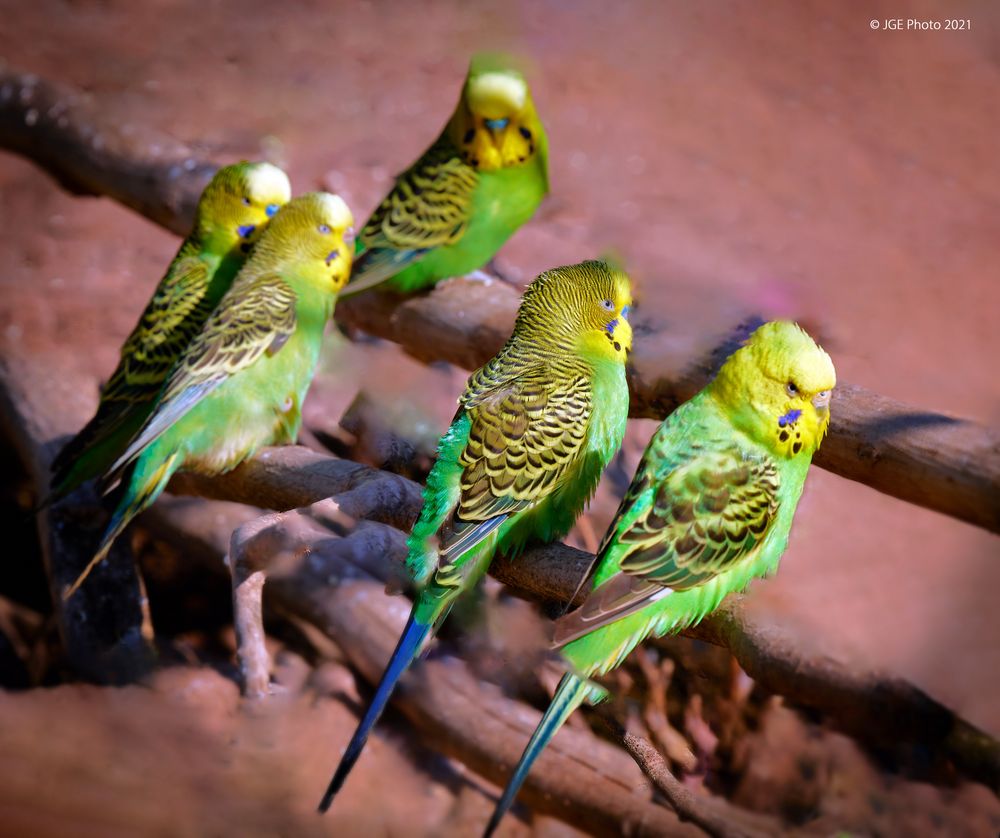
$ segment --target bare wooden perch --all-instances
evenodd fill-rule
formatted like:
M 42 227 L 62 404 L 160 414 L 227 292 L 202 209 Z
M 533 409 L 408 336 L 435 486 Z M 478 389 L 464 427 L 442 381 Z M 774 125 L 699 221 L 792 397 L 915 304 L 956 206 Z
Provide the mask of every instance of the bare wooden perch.
M 198 197 L 217 167 L 200 159 L 187 146 L 170 137 L 133 124 L 120 124 L 96 109 L 90 97 L 70 87 L 45 81 L 33 74 L 11 72 L 0 66 L 0 146 L 28 157 L 72 192 L 111 197 L 180 235 L 188 234 Z
M 894 747 L 903 742 L 923 743 L 944 759 L 953 762 L 959 772 L 1000 792 L 1000 745 L 904 679 L 881 671 L 853 670 L 824 655 L 804 653 L 793 634 L 775 625 L 760 622 L 744 610 L 741 597 L 729 597 L 717 611 L 684 634 L 728 648 L 748 675 L 770 691 L 799 705 L 819 711 L 865 741 Z M 260 499 L 277 497 L 314 502 L 331 496 L 336 510 L 347 513 L 344 497 L 372 521 L 396 521 L 408 527 L 420 508 L 415 495 L 400 508 L 384 491 L 383 479 L 411 482 L 361 466 L 319 468 L 323 456 L 294 448 L 268 449 L 265 466 L 257 459 L 220 478 L 186 478 L 172 482 L 171 491 L 188 491 L 263 505 Z M 559 543 L 530 550 L 517 560 L 495 559 L 489 574 L 521 594 L 534 599 L 565 603 L 574 593 L 593 556 Z M 261 482 L 264 468 L 270 485 L 266 493 L 256 494 L 247 488 Z M 267 527 L 284 526 L 287 519 L 279 516 L 266 520 Z M 305 477 L 299 469 L 305 459 L 314 464 Z M 330 477 L 321 487 L 314 482 L 318 472 Z M 369 525 L 369 538 L 380 532 L 375 524 Z M 323 501 L 320 519 L 330 519 Z M 381 534 L 380 538 L 402 540 L 400 536 Z M 381 552 L 391 541 L 382 541 Z
M 383 595 L 384 581 L 406 552 L 402 533 L 380 524 L 363 524 L 339 538 L 316 522 L 331 513 L 325 500 L 305 514 L 269 515 L 235 529 L 229 557 L 251 584 L 264 567 L 270 570 L 269 598 L 280 610 L 308 620 L 333 639 L 368 682 L 377 680 L 406 618 L 407 600 Z M 393 700 L 412 723 L 414 731 L 432 748 L 454 757 L 495 783 L 502 783 L 541 714 L 501 695 L 497 688 L 481 683 L 462 661 L 432 657 L 410 672 Z M 698 830 L 683 826 L 671 812 L 653 802 L 648 785 L 623 753 L 585 731 L 568 730 L 560 734 L 532 772 L 521 798 L 537 811 L 587 825 L 588 830 L 601 836 L 621 834 L 695 836 Z M 156 534 L 183 546 L 190 556 L 193 543 L 199 558 L 211 561 L 227 547 L 212 519 L 217 517 L 180 499 L 168 499 L 150 511 Z M 752 816 L 734 807 L 724 807 L 734 824 Z M 332 766 L 342 743 L 332 739 L 330 749 Z M 696 811 L 713 802 L 707 798 L 691 801 Z M 256 657 L 245 661 L 252 670 L 263 662 Z M 266 668 L 251 673 L 251 678 L 267 677 Z
M 904 680 L 876 672 L 853 672 L 828 659 L 804 654 L 785 631 L 759 622 L 743 612 L 739 599 L 730 597 L 719 610 L 687 634 L 730 648 L 745 671 L 769 690 L 824 713 L 866 740 L 891 744 L 901 739 L 926 743 L 954 762 L 960 773 L 1000 790 L 1000 755 L 996 743 Z M 405 478 L 296 447 L 270 449 L 227 475 L 211 478 L 180 474 L 171 483 L 170 490 L 288 510 L 330 498 L 323 521 L 331 522 L 330 506 L 345 518 L 368 518 L 373 535 L 382 523 L 407 529 L 419 510 L 419 486 Z M 98 571 L 100 584 L 90 586 L 70 602 L 68 611 L 57 611 L 71 664 L 93 678 L 108 677 L 108 665 L 115 664 L 118 677 L 127 677 L 146 661 L 141 632 L 140 590 L 132 563 L 125 549 L 117 560 Z M 63 422 L 83 421 L 85 409 L 70 391 L 58 358 L 37 365 L 10 362 L 0 365 L 0 416 L 39 489 L 45 486 L 52 439 Z M 591 555 L 559 544 L 532 551 L 516 562 L 497 559 L 490 570 L 498 579 L 527 596 L 564 603 L 572 595 Z M 40 529 L 50 577 L 56 591 L 86 563 L 100 528 L 94 529 L 93 512 L 68 506 L 52 511 L 62 517 L 41 519 Z M 66 517 L 84 527 L 84 534 L 67 528 Z M 393 529 L 385 537 L 402 542 L 400 531 Z M 57 609 L 63 606 L 60 596 L 55 598 Z
M 143 592 L 128 544 L 115 545 L 103 566 L 96 570 L 98 582 L 67 603 L 62 603 L 61 591 L 74 580 L 96 548 L 106 519 L 95 488 L 89 485 L 67 500 L 41 512 L 38 517 L 39 540 L 53 601 L 57 604 L 57 622 L 68 662 L 77 673 L 98 682 L 132 681 L 153 664 L 152 653 L 143 634 Z M 44 364 L 4 358 L 0 362 L 0 429 L 16 448 L 39 498 L 48 491 L 49 467 L 55 448 L 50 442 L 62 430 L 61 422 L 83 423 L 88 418 L 85 405 L 70 396 L 62 386 L 65 380 Z
M 238 605 L 237 622 L 252 636 L 260 635 L 260 582 L 270 573 L 269 595 L 280 610 L 308 620 L 333 639 L 370 684 L 377 681 L 409 606 L 405 599 L 384 596 L 382 584 L 405 554 L 404 535 L 388 526 L 368 522 L 335 532 L 321 523 L 341 514 L 336 502 L 322 501 L 307 510 L 265 516 L 236 528 L 229 555 L 254 590 Z M 795 650 L 792 638 L 775 627 L 754 623 L 733 598 L 690 634 L 731 647 L 747 671 L 790 700 L 821 710 L 869 742 L 891 747 L 909 740 L 950 760 L 961 774 L 999 788 L 1000 750 L 995 742 L 904 681 L 884 674 L 852 672 L 822 656 L 808 657 Z M 539 714 L 499 697 L 493 688 L 480 685 L 461 662 L 431 660 L 408 674 L 392 703 L 411 719 L 421 737 L 498 783 L 505 780 Z M 630 776 L 610 767 L 607 756 L 577 731 L 557 736 L 553 753 L 542 757 L 530 776 L 523 799 L 539 810 L 578 822 L 582 813 L 603 831 L 621 812 L 618 788 L 591 782 L 590 770 L 606 780 Z M 777 826 L 714 798 L 702 798 L 679 786 L 635 736 L 623 741 L 628 751 L 659 786 L 681 814 L 714 835 L 773 834 Z M 520 560 L 500 562 L 499 578 L 524 594 L 563 601 L 574 591 L 578 575 L 589 563 L 590 555 L 559 545 L 529 551 Z M 180 499 L 168 499 L 150 511 L 157 534 L 182 546 L 209 545 L 199 553 L 216 556 L 226 548 L 212 514 Z M 269 675 L 265 651 L 241 650 L 246 676 L 263 692 Z M 633 799 L 629 811 L 644 824 L 647 816 Z M 767 679 L 766 674 L 777 662 L 777 675 Z
M 213 167 L 195 158 L 187 147 L 154 133 L 121 130 L 80 95 L 29 75 L 0 71 L 0 146 L 25 154 L 75 189 L 108 194 L 176 232 L 186 232 L 198 193 Z M 883 492 L 1000 533 L 1000 435 L 992 428 L 905 405 L 850 384 L 841 384 L 836 393 L 831 433 L 816 459 L 819 466 Z M 420 360 L 446 360 L 472 370 L 490 357 L 508 336 L 517 303 L 517 292 L 504 285 L 457 280 L 440 285 L 429 294 L 402 299 L 388 294 L 369 294 L 341 302 L 336 315 L 343 324 L 395 341 Z M 703 347 L 703 357 L 696 361 L 677 350 L 679 336 L 698 346 L 695 336 L 669 334 L 651 323 L 641 324 L 630 369 L 633 415 L 660 418 L 696 392 L 745 330 L 738 328 Z

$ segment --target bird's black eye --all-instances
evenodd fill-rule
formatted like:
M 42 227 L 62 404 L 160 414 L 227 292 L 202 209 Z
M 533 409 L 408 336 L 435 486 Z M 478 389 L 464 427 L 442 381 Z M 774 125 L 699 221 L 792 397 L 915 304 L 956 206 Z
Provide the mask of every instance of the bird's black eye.
M 797 386 L 791 381 L 789 381 L 786 386 L 786 388 L 788 395 L 793 397 L 797 395 L 799 391 Z
M 244 205 L 249 207 L 252 203 L 249 197 L 244 197 L 243 199 L 243 203 Z
M 331 232 L 331 228 L 325 224 L 320 224 L 318 227 L 318 231 L 322 234 L 328 234 Z
M 614 311 L 615 307 L 613 300 L 602 300 L 600 304 L 605 310 L 610 311 Z

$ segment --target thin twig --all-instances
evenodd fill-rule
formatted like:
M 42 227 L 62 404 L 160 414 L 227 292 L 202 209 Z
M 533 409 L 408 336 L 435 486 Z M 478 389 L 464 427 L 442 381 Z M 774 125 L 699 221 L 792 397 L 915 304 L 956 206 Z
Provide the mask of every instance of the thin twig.
M 712 810 L 711 804 L 688 789 L 673 776 L 662 756 L 652 744 L 642 737 L 627 731 L 607 708 L 598 705 L 595 713 L 614 738 L 619 741 L 645 774 L 663 795 L 682 821 L 688 821 L 697 825 L 713 838 L 762 838 L 769 833 L 755 830 L 749 831 L 736 825 L 737 813 L 730 812 L 727 818 Z

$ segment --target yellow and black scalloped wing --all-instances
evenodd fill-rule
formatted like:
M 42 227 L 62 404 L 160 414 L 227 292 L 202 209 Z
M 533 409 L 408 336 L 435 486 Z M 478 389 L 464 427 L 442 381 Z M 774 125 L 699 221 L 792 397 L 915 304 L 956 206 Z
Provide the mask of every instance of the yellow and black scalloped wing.
M 596 588 L 579 608 L 557 622 L 555 642 L 560 646 L 625 616 L 674 591 L 683 591 L 708 581 L 750 555 L 765 538 L 778 512 L 779 473 L 774 462 L 767 458 L 745 456 L 738 448 L 717 451 L 702 451 L 676 464 L 661 478 L 643 462 L 601 549 L 602 561 L 608 556 L 618 563 L 619 572 Z M 656 460 L 656 451 L 653 447 L 646 457 Z

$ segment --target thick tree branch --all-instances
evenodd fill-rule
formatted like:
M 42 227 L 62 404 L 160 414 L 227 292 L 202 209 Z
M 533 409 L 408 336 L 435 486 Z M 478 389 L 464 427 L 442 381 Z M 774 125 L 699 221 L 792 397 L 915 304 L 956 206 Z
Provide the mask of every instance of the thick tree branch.
M 744 609 L 741 596 L 728 597 L 720 609 L 684 634 L 730 649 L 745 672 L 766 689 L 794 703 L 821 712 L 864 741 L 887 747 L 899 747 L 903 743 L 920 743 L 953 764 L 958 772 L 1000 792 L 1000 745 L 904 679 L 876 670 L 854 670 L 823 654 L 806 652 L 794 634 L 776 625 L 761 622 Z M 491 565 L 490 574 L 527 598 L 564 604 L 573 596 L 594 558 L 591 554 L 558 543 L 530 550 L 517 560 L 498 558 Z M 378 471 L 357 465 L 359 471 L 329 468 L 327 474 L 351 473 L 350 480 L 333 478 L 322 487 L 314 487 L 314 497 L 333 496 L 334 508 L 344 512 L 339 496 L 342 491 L 354 491 L 353 500 L 374 521 L 384 521 L 398 513 L 393 507 L 380 509 Z M 304 455 L 293 448 L 268 450 L 268 475 L 281 490 L 271 490 L 268 495 L 302 496 L 296 486 L 303 484 L 297 465 Z M 229 497 L 227 485 L 238 486 L 238 499 L 264 505 L 242 491 L 249 479 L 260 467 L 252 461 L 229 475 L 211 479 L 213 497 Z M 369 533 L 382 532 L 375 523 L 367 523 Z M 279 517 L 267 522 L 270 527 L 285 518 Z M 384 539 L 401 538 L 390 533 L 379 536 Z M 296 465 L 281 466 L 286 457 Z M 325 507 L 321 518 L 330 520 Z M 373 496 L 364 499 L 369 486 Z M 388 540 L 378 549 L 385 552 Z M 415 505 L 406 512 L 416 514 Z
M 127 541 L 115 545 L 108 557 L 96 571 L 95 584 L 63 603 L 61 593 L 79 574 L 96 548 L 107 517 L 93 487 L 84 487 L 71 498 L 38 513 L 38 528 L 41 551 L 51 589 L 57 623 L 69 665 L 78 673 L 98 682 L 131 681 L 153 664 L 152 654 L 143 635 L 143 595 Z M 40 498 L 47 492 L 49 465 L 57 447 L 50 442 L 59 433 L 61 422 L 83 423 L 88 418 L 85 405 L 66 395 L 45 364 L 8 359 L 0 361 L 0 429 L 18 453 Z
M 228 474 L 210 478 L 194 474 L 181 474 L 174 477 L 169 486 L 171 492 L 246 503 L 268 509 L 285 510 L 306 506 L 334 495 L 343 514 L 355 519 L 370 519 L 408 530 L 415 520 L 421 505 L 421 486 L 406 478 L 352 462 L 323 455 L 299 446 L 265 449 L 254 458 Z
M 316 541 L 314 524 L 296 514 L 268 517 L 235 530 L 230 550 L 231 562 L 249 568 L 281 566 L 267 587 L 279 607 L 314 623 L 336 641 L 355 668 L 372 684 L 378 679 L 404 625 L 410 604 L 405 598 L 384 596 L 384 585 L 406 553 L 402 535 L 383 524 L 363 524 L 340 538 L 329 532 Z M 486 779 L 502 784 L 540 716 L 537 712 L 501 696 L 497 689 L 481 683 L 461 661 L 431 657 L 415 667 L 399 687 L 396 705 L 414 723 L 422 739 L 437 751 L 456 757 Z M 595 834 L 691 835 L 671 813 L 653 804 L 647 785 L 624 754 L 586 732 L 569 731 L 559 737 L 528 782 L 522 799 L 534 808 L 582 826 Z M 331 771 L 346 741 L 331 741 Z M 327 777 L 316 777 L 317 797 Z M 326 509 L 312 511 L 322 517 Z
M 32 74 L 11 72 L 0 65 L 0 147 L 26 156 L 58 180 L 67 189 L 80 194 L 107 195 L 178 234 L 186 235 L 190 228 L 198 196 L 217 166 L 199 159 L 190 148 L 172 138 L 131 123 L 120 124 L 95 107 L 91 97 L 67 86 L 51 83 Z
M 896 497 L 933 509 L 995 532 L 1000 532 L 1000 436 L 995 429 L 911 407 L 850 384 L 841 384 L 835 396 L 832 430 L 817 459 L 817 465 Z M 108 194 L 177 232 L 186 230 L 197 195 L 212 167 L 193 158 L 188 148 L 156 134 L 120 130 L 88 101 L 73 92 L 24 74 L 0 73 L 0 146 L 25 154 L 75 188 Z M 423 361 L 444 360 L 472 369 L 489 359 L 509 333 L 517 303 L 517 293 L 506 284 L 456 280 L 442 284 L 429 294 L 405 298 L 376 293 L 341 302 L 336 317 L 345 324 L 397 342 Z M 660 418 L 698 390 L 745 329 L 737 328 L 708 345 L 697 362 L 677 346 L 697 344 L 697 336 L 677 334 L 648 322 L 640 323 L 631 367 L 632 415 Z

